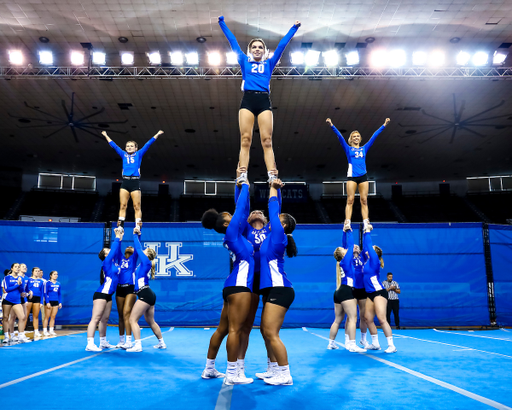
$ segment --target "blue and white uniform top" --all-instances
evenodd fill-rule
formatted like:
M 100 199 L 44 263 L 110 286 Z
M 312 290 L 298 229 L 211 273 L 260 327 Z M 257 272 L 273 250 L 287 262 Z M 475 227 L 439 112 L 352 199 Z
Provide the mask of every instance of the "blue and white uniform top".
M 140 177 L 140 168 L 143 156 L 149 148 L 156 140 L 153 136 L 141 149 L 136 151 L 132 154 L 129 154 L 114 143 L 114 141 L 110 141 L 109 144 L 119 155 L 123 161 L 123 166 L 122 175 L 125 176 L 136 177 Z
M 356 289 L 364 289 L 365 287 L 364 283 L 363 264 L 364 266 L 361 256 L 358 256 L 353 258 L 354 278 L 354 286 L 352 286 Z
M 21 293 L 24 291 L 24 284 L 22 280 L 20 285 L 18 282 L 18 278 L 24 279 L 19 276 L 15 277 L 11 275 L 6 275 L 2 281 L 2 287 L 6 293 L 3 299 L 14 304 L 20 304 Z
M 279 205 L 278 198 L 274 196 L 269 198 L 268 206 L 269 208 L 269 216 L 271 227 L 271 232 L 260 248 L 260 259 L 261 263 L 260 274 L 260 289 L 272 287 L 293 287 L 291 281 L 288 279 L 284 269 L 284 259 L 288 238 L 286 234 L 279 218 Z
M 54 284 L 51 280 L 46 281 L 45 292 L 45 299 L 46 303 L 48 303 L 52 301 L 58 301 L 60 305 L 62 303 L 61 294 L 61 286 L 60 282 L 56 281 Z
M 22 276 L 20 275 L 18 276 L 22 277 L 23 283 L 22 293 L 28 293 L 28 277 L 26 276 Z M 27 301 L 27 297 L 25 297 L 23 298 L 24 302 L 22 303 L 26 303 Z
M 122 247 L 119 245 L 117 258 L 120 262 L 120 270 L 118 284 L 121 285 L 135 285 L 135 271 L 137 267 L 138 263 L 138 255 L 135 251 L 129 258 L 125 258 L 122 252 Z
M 254 251 L 253 246 L 242 234 L 246 226 L 250 207 L 249 192 L 249 185 L 243 184 L 240 195 L 237 202 L 235 211 L 227 228 L 223 244 L 234 256 L 233 267 L 232 271 L 224 283 L 224 287 L 237 286 L 247 287 L 252 291 L 253 287 L 254 273 Z
M 345 140 L 342 135 L 334 125 L 332 125 L 331 128 L 336 134 L 346 154 L 348 162 L 348 166 L 347 177 L 359 177 L 364 175 L 367 173 L 365 160 L 367 153 L 369 149 L 373 144 L 377 136 L 384 130 L 385 126 L 381 126 L 372 136 L 368 142 L 363 146 L 358 148 L 350 146 Z
M 380 260 L 377 254 L 373 248 L 373 245 L 370 233 L 367 232 L 363 234 L 363 253 L 366 260 L 363 268 L 364 278 L 364 286 L 367 293 L 372 293 L 383 289 L 379 276 L 381 268 L 380 265 Z
M 140 241 L 138 233 L 133 235 L 135 253 L 137 253 L 139 263 L 135 271 L 135 292 L 138 292 L 143 289 L 149 287 L 149 281 L 152 264 L 148 257 L 144 253 Z
M 342 244 L 343 248 L 347 249 L 347 253 L 340 263 L 340 266 L 344 274 L 341 279 L 341 285 L 346 285 L 354 288 L 354 280 L 355 278 L 353 262 L 354 257 L 353 254 L 354 241 L 352 232 L 343 231 L 343 239 Z
M 219 24 L 223 32 L 230 44 L 233 51 L 236 53 L 238 62 L 241 68 L 243 80 L 241 87 L 242 91 L 257 91 L 270 93 L 270 82 L 273 70 L 279 61 L 286 47 L 297 31 L 299 27 L 294 25 L 282 39 L 279 43 L 272 57 L 268 59 L 260 61 L 255 61 L 251 55 L 247 56 L 240 47 L 235 36 L 229 29 L 224 21 L 224 16 L 219 16 Z
M 44 299 L 44 283 L 42 279 L 38 278 L 32 278 L 32 277 L 28 279 L 27 286 L 27 293 L 32 292 L 33 293 L 33 297 L 40 297 L 41 299 L 41 303 L 43 303 Z
M 104 275 L 104 281 L 95 292 L 99 293 L 112 295 L 116 290 L 119 279 L 119 275 L 120 269 L 118 255 L 118 249 L 120 246 L 120 239 L 115 237 L 115 240 L 111 247 L 110 251 L 104 260 L 103 259 L 102 267 Z

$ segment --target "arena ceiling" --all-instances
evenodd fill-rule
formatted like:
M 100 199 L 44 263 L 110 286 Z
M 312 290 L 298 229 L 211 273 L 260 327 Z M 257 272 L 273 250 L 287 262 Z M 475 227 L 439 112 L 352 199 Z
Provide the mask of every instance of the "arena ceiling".
M 112 1 L 88 2 L 43 0 L 39 2 L 0 2 L 0 65 L 6 66 L 7 49 L 22 49 L 34 65 L 37 51 L 49 47 L 63 63 L 70 50 L 80 48 L 79 42 L 91 42 L 96 50 L 104 50 L 113 62 L 121 51 L 135 51 L 136 65 L 146 65 L 145 51 L 159 50 L 163 53 L 171 49 L 227 50 L 227 43 L 217 25 L 217 16 L 223 14 L 243 46 L 251 37 L 263 37 L 272 49 L 296 19 L 303 24 L 287 51 L 300 48 L 302 43 L 313 43 L 313 47 L 324 50 L 342 41 L 349 49 L 369 37 L 377 39 L 366 48 L 367 53 L 377 47 L 429 48 L 440 47 L 452 54 L 463 47 L 471 50 L 484 49 L 492 52 L 503 43 L 512 42 L 512 3 L 508 1 L 305 1 L 288 2 L 206 1 Z M 372 148 L 367 159 L 369 175 L 378 181 L 451 180 L 471 176 L 512 174 L 512 82 L 504 80 L 436 78 L 357 80 L 327 79 L 313 81 L 302 79 L 272 80 L 272 100 L 275 107 L 274 147 L 279 170 L 285 180 L 317 182 L 344 178 L 347 165 L 342 148 L 324 120 L 329 116 L 339 129 L 360 131 L 365 141 L 389 116 L 391 123 Z M 61 100 L 69 108 L 73 91 L 75 95 L 75 118 L 84 117 L 105 108 L 104 112 L 94 117 L 97 122 L 128 121 L 108 127 L 128 134 L 109 134 L 120 146 L 130 139 L 143 143 L 160 129 L 166 132 L 147 153 L 142 168 L 143 179 L 175 181 L 191 178 L 224 180 L 233 178 L 239 149 L 238 108 L 241 95 L 239 78 L 227 79 L 98 80 L 28 79 L 0 79 L 1 162 L 3 166 L 22 168 L 27 173 L 47 172 L 84 173 L 104 178 L 119 177 L 121 165 L 115 153 L 100 139 L 78 130 L 78 144 L 69 128 L 43 139 L 58 128 L 25 128 L 42 122 L 22 122 L 10 116 L 41 118 L 56 122 L 66 117 Z M 250 178 L 263 179 L 265 173 L 258 133 L 254 133 Z M 26 107 L 24 102 L 52 115 L 53 119 Z M 44 45 L 37 39 L 43 35 L 51 41 Z M 462 39 L 457 45 L 449 42 L 454 36 Z M 117 40 L 121 35 L 129 39 L 124 45 Z M 206 37 L 206 43 L 195 42 L 199 36 Z

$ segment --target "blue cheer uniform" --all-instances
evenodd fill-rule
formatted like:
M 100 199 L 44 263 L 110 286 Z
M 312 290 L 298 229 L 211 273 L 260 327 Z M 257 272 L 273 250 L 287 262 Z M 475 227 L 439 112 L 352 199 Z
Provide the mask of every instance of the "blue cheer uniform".
M 143 251 L 138 234 L 133 234 L 134 242 L 134 249 L 138 256 L 139 264 L 136 269 L 135 274 L 135 292 L 137 293 L 138 299 L 152 306 L 154 306 L 156 302 L 156 295 L 149 286 L 149 281 L 152 264 L 147 255 Z
M 353 235 L 351 231 L 343 231 L 342 248 L 347 249 L 347 251 L 343 259 L 339 262 L 341 278 L 339 282 L 340 284 L 334 293 L 334 303 L 341 303 L 347 300 L 354 299 L 353 290 L 355 279 L 354 265 L 353 264 L 354 257 L 353 253 L 354 243 Z
M 377 254 L 373 248 L 373 245 L 370 233 L 367 232 L 363 234 L 363 247 L 364 259 L 366 259 L 363 269 L 365 289 L 369 298 L 373 301 L 376 296 L 384 296 L 387 300 L 387 291 L 382 286 L 379 276 L 381 268 L 380 264 L 380 260 Z
M 24 283 L 19 284 L 18 282 L 19 276 L 15 277 L 11 275 L 6 275 L 2 281 L 2 287 L 5 292 L 2 304 L 13 305 L 20 304 L 21 294 L 24 290 Z
M 34 303 L 43 303 L 44 301 L 44 283 L 42 279 L 38 278 L 29 278 L 27 284 L 27 293 L 31 291 L 33 295 L 31 299 L 28 299 L 29 302 Z
M 137 267 L 138 263 L 138 255 L 135 251 L 129 258 L 125 258 L 123 254 L 121 246 L 119 246 L 117 258 L 120 262 L 120 270 L 119 279 L 116 292 L 116 297 L 125 297 L 129 294 L 135 294 L 135 289 L 134 287 L 135 283 L 135 271 Z
M 58 281 L 54 283 L 50 280 L 48 280 L 45 285 L 45 300 L 47 304 L 50 303 L 52 307 L 57 306 L 62 303 L 61 292 L 61 285 Z
M 104 276 L 104 280 L 93 295 L 93 300 L 100 299 L 106 300 L 108 302 L 112 300 L 112 295 L 116 290 L 119 279 L 120 266 L 119 265 L 119 255 L 118 250 L 120 246 L 120 239 L 116 237 L 108 254 L 102 262 L 102 268 Z
M 384 130 L 385 126 L 381 126 L 372 136 L 368 142 L 364 146 L 357 148 L 350 146 L 345 140 L 342 135 L 333 124 L 331 128 L 337 136 L 346 154 L 348 162 L 348 166 L 347 177 L 352 178 L 357 178 L 365 176 L 367 173 L 365 160 L 368 150 L 373 144 L 377 136 Z

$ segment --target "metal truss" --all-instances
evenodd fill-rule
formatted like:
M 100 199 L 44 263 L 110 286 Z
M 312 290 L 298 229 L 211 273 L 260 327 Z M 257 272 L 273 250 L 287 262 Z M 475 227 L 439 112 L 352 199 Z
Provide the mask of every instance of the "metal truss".
M 46 67 L 36 68 L 0 67 L 0 78 L 7 79 L 46 79 L 50 78 L 71 79 L 96 79 L 100 80 L 131 79 L 199 79 L 210 78 L 229 79 L 241 77 L 241 69 L 237 67 L 93 67 Z M 450 78 L 493 79 L 512 80 L 512 67 L 483 67 L 429 68 L 423 67 L 403 68 L 336 67 L 278 67 L 274 69 L 273 78 L 288 79 L 302 78 L 312 80 L 319 79 L 381 79 L 400 78 L 404 79 L 425 78 Z

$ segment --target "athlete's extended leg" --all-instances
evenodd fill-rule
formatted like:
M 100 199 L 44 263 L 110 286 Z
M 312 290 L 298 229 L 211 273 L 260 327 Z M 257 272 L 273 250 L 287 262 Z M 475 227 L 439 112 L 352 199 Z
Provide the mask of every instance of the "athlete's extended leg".
M 335 318 L 331 326 L 329 336 L 329 342 L 328 349 L 336 349 L 339 347 L 334 343 L 334 339 L 335 340 L 341 324 L 345 315 L 342 304 L 338 303 L 334 303 Z
M 155 310 L 154 306 L 152 306 L 144 312 L 144 317 L 146 321 L 149 325 L 157 339 L 161 340 L 162 338 L 162 334 L 161 330 L 159 326 L 154 319 L 154 314 Z
M 135 217 L 135 221 L 140 224 L 142 216 L 141 207 L 141 192 L 142 191 L 138 190 L 136 191 L 132 191 L 131 194 L 132 201 L 134 209 Z
M 386 319 L 387 307 L 388 302 L 386 298 L 382 296 L 376 296 L 374 300 L 375 311 L 380 324 L 383 331 L 386 337 L 392 336 L 392 331 L 390 326 Z
M 272 144 L 273 124 L 273 114 L 271 110 L 266 110 L 259 114 L 258 119 L 258 123 L 260 134 L 261 141 L 264 153 L 264 159 L 266 166 L 268 172 L 276 169 L 276 165 L 274 153 Z
M 87 330 L 87 338 L 90 339 L 90 338 L 94 339 L 94 333 L 95 335 L 96 328 L 102 317 L 107 303 L 107 301 L 103 299 L 97 299 L 93 301 L 93 305 L 92 316 L 89 324 Z M 47 317 L 50 315 L 48 313 Z
M 250 151 L 252 140 L 253 130 L 255 118 L 251 111 L 244 109 L 240 109 L 239 114 L 239 124 L 241 137 L 241 141 L 239 159 L 239 167 L 243 167 L 248 168 L 249 165 Z
M 241 344 L 240 352 L 238 358 L 240 360 L 244 360 L 248 347 L 250 334 L 253 327 L 254 322 L 258 307 L 259 303 L 259 295 L 255 294 L 256 293 L 251 293 L 251 303 L 250 310 L 245 323 L 244 322 L 243 330 L 241 335 L 240 346 Z
M 33 303 L 32 309 L 33 321 L 34 335 L 40 334 L 39 333 L 39 317 L 40 309 L 41 305 L 38 303 Z
M 6 343 L 9 341 L 9 337 L 12 337 L 12 334 L 10 332 L 10 313 L 12 309 L 12 305 L 4 304 L 2 306 L 2 312 L 3 318 L 2 318 L 4 333 L 4 343 Z
M 286 313 L 288 309 L 282 306 L 270 303 L 267 303 L 261 321 L 261 325 L 266 338 L 268 339 L 271 345 L 273 353 L 275 354 L 279 366 L 288 366 L 288 360 L 286 348 L 281 340 L 279 336 L 279 332 L 283 323 Z
M 347 181 L 347 201 L 345 211 L 345 220 L 346 220 L 350 221 L 352 216 L 355 194 L 357 186 L 357 183 L 353 181 Z
M 139 320 L 149 308 L 150 306 L 149 304 L 140 300 L 137 300 L 133 307 L 130 317 L 130 323 L 132 330 L 134 336 L 135 342 L 140 341 L 141 336 L 141 332 L 140 327 L 138 323 Z
M 240 340 L 244 324 L 250 311 L 251 299 L 251 292 L 242 292 L 229 295 L 227 298 L 227 312 L 229 327 L 228 340 L 227 338 L 226 346 L 228 358 L 228 362 L 236 362 L 240 351 Z
M 105 307 L 99 323 L 99 332 L 100 338 L 106 337 L 107 328 L 108 322 L 108 320 L 110 316 L 112 305 L 112 300 L 108 301 Z
M 120 202 L 119 219 L 120 221 L 124 221 L 126 217 L 126 215 L 127 205 L 130 197 L 130 193 L 126 190 L 124 189 L 120 189 L 119 196 L 120 194 Z
M 223 340 L 228 334 L 229 330 L 227 311 L 228 311 L 227 302 L 224 303 L 222 310 L 219 324 L 216 330 L 213 334 L 210 340 L 207 356 L 207 359 L 211 360 L 215 360 Z
M 361 335 L 361 339 L 360 343 L 364 346 L 368 343 L 366 339 L 368 326 L 367 327 L 367 323 L 365 319 L 366 299 L 360 299 L 362 300 L 358 300 L 359 312 L 359 323 Z
M 125 332 L 125 318 L 123 314 L 124 307 L 125 301 L 125 297 L 120 297 L 116 295 L 116 302 L 118 314 L 119 321 L 118 322 L 118 327 L 119 335 L 120 337 L 124 336 Z
M 368 204 L 367 200 L 369 188 L 369 183 L 367 180 L 366 182 L 362 182 L 358 185 L 359 195 L 360 193 L 361 212 L 363 221 L 367 219 L 369 219 L 369 215 Z
M 125 299 L 123 312 L 124 322 L 125 326 L 126 336 L 131 336 L 132 332 L 132 331 L 130 323 L 130 315 L 137 298 L 136 294 L 128 294 Z

